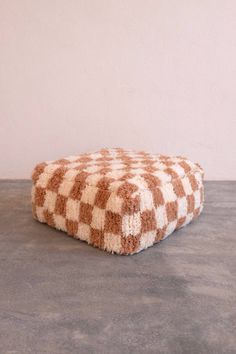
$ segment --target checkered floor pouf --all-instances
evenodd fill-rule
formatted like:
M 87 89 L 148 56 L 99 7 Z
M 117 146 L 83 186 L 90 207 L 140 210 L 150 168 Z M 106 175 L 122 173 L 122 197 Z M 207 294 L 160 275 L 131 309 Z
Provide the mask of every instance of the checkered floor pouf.
M 35 168 L 32 175 L 33 184 L 32 191 L 32 198 L 33 214 L 36 219 L 53 227 L 66 232 L 70 235 L 109 252 L 123 254 L 133 254 L 149 247 L 170 235 L 174 230 L 186 225 L 201 213 L 203 206 L 203 170 L 199 165 L 179 156 L 173 157 L 155 154 L 150 154 L 142 151 L 138 152 L 118 148 L 116 149 L 103 149 L 94 153 L 87 153 L 38 164 Z

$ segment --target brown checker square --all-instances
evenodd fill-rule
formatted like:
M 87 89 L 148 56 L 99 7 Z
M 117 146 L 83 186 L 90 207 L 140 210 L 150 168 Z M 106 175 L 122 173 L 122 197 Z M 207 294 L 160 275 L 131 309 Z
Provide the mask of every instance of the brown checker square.
M 131 236 L 131 235 L 126 237 L 122 237 L 121 240 L 121 244 L 122 250 L 123 252 L 128 254 L 130 253 L 134 253 L 138 248 L 140 243 L 140 239 L 141 235 Z
M 76 165 L 75 170 L 76 170 L 80 173 L 89 166 L 85 165 L 87 164 L 81 164 L 77 166 Z
M 101 175 L 105 175 L 113 170 L 110 169 L 110 168 L 105 167 L 100 169 L 99 168 L 98 173 L 100 173 Z
M 42 207 L 44 205 L 46 194 L 46 190 L 45 188 L 37 187 L 35 189 L 35 202 L 36 206 Z
M 97 157 L 96 162 L 102 162 L 111 161 L 114 159 L 111 157 L 103 156 L 98 158 Z
M 92 214 L 93 206 L 87 203 L 81 202 L 80 205 L 80 209 L 79 218 L 80 222 L 82 222 L 86 224 L 91 224 L 92 218 Z
M 62 182 L 64 175 L 66 171 L 64 167 L 59 167 L 53 174 L 53 175 L 48 182 L 47 187 L 47 189 L 52 190 L 50 191 L 58 192 L 59 187 Z
M 47 165 L 46 163 L 42 163 L 38 164 L 34 170 L 33 175 L 32 173 L 32 178 L 33 182 L 37 182 L 38 179 L 41 174 L 42 174 L 44 170 Z
M 187 206 L 188 204 L 187 211 L 188 213 L 192 213 L 194 210 L 195 202 L 194 195 L 192 194 L 190 195 L 188 195 L 187 198 Z
M 56 159 L 55 164 L 66 165 L 70 163 L 70 161 L 64 158 L 58 160 L 57 161 Z
M 110 211 L 106 211 L 105 218 L 105 224 L 104 231 L 110 233 L 108 232 L 115 234 L 121 234 L 122 230 L 122 219 L 120 215 L 116 213 L 114 213 Z
M 153 166 L 151 165 L 148 165 L 144 167 L 144 170 L 149 173 L 154 173 L 158 170 Z
M 193 174 L 190 174 L 188 177 L 193 191 L 195 192 L 198 188 L 197 180 L 196 179 Z
M 137 186 L 133 184 L 128 182 L 124 182 L 119 188 L 117 192 L 118 196 L 119 196 L 125 199 L 128 198 L 130 198 L 134 192 L 138 190 L 138 188 Z
M 176 179 L 172 181 L 174 191 L 177 197 L 181 198 L 185 196 L 185 192 L 181 181 L 180 179 Z
M 169 159 L 165 159 L 165 165 L 171 167 L 169 166 L 173 166 L 174 163 L 170 160 Z
M 46 223 L 52 227 L 55 227 L 54 216 L 53 218 L 53 213 L 51 213 L 47 210 L 44 210 L 43 214 L 45 219 Z
M 89 173 L 85 171 L 82 171 L 80 172 L 76 175 L 75 180 L 76 182 L 82 185 L 85 185 L 86 184 L 86 180 L 89 175 Z
M 173 201 L 175 202 L 170 202 L 166 203 L 166 210 L 168 222 L 171 222 L 177 219 L 177 215 L 178 207 L 177 201 Z
M 103 248 L 104 246 L 104 233 L 100 230 L 96 230 L 98 229 L 91 228 L 91 232 L 90 239 L 91 244 L 96 247 Z
M 138 194 L 136 197 L 132 198 L 132 197 L 125 199 L 122 205 L 122 213 L 124 214 L 128 214 L 130 215 L 139 211 L 140 209 L 140 197 Z
M 64 216 L 62 217 L 66 217 L 66 203 L 68 198 L 63 196 L 59 194 L 58 193 L 55 205 L 55 213 Z
M 178 178 L 178 174 L 172 169 L 169 167 L 165 169 L 164 172 L 169 175 L 170 175 L 172 179 Z
M 94 202 L 96 206 L 97 206 L 102 209 L 105 209 L 107 202 L 111 194 L 108 190 L 106 190 L 98 189 L 97 194 L 96 192 L 95 202 Z
M 75 178 L 75 181 L 73 186 L 70 192 L 70 195 L 69 195 L 72 199 L 79 200 L 81 199 L 83 189 L 86 187 L 86 180 L 89 174 L 87 172 L 83 171 L 79 172 Z
M 134 165 L 134 161 L 128 160 L 124 160 L 122 161 L 123 167 L 123 169 L 127 170 L 125 169 L 132 169 L 130 168 Z
M 125 181 L 129 179 L 132 179 L 135 175 L 131 173 L 126 171 L 126 168 L 124 171 L 124 175 L 118 179 L 121 181 Z M 122 191 L 122 188 L 121 189 Z
M 151 231 L 156 229 L 156 222 L 155 211 L 153 210 L 148 210 L 141 213 L 141 228 L 142 232 L 146 232 Z
M 186 217 L 182 217 L 178 219 L 176 227 L 177 229 L 181 227 L 184 223 L 186 221 Z
M 99 152 L 102 156 L 107 157 L 105 156 L 109 155 L 109 153 L 110 153 L 108 148 L 102 148 L 102 150 L 101 148 Z M 117 148 L 118 151 L 120 148 Z
M 77 221 L 73 221 L 68 219 L 66 219 L 66 227 L 68 234 L 73 236 L 76 235 L 76 234 L 78 230 L 78 223 Z
M 156 233 L 155 242 L 158 242 L 162 240 L 164 236 L 166 231 L 166 227 L 161 228 L 157 229 Z
M 152 193 L 154 205 L 156 208 L 161 205 L 164 205 L 164 198 L 162 193 L 160 189 L 158 188 L 154 189 L 153 188 Z
M 78 159 L 78 162 L 87 163 L 92 161 L 91 157 L 85 155 L 85 156 L 82 157 Z
M 98 181 L 97 186 L 97 187 L 103 190 L 108 190 L 110 185 L 114 180 L 113 178 L 105 177 L 104 176 Z
M 190 172 L 191 170 L 191 168 L 186 161 L 182 160 L 184 161 L 179 162 L 179 164 L 184 170 L 186 174 Z
M 71 190 L 69 195 L 70 197 L 71 198 L 75 200 L 80 200 L 82 195 L 83 190 L 86 186 L 85 181 L 75 181 L 75 182 Z
M 101 168 L 110 168 L 110 166 L 111 166 L 109 162 L 105 161 L 98 163 L 95 164 L 95 165 L 100 167 Z
M 150 189 L 155 189 L 158 185 L 159 187 L 161 182 L 160 180 L 157 176 L 153 175 L 150 173 L 145 173 L 147 174 L 142 174 L 142 176 L 145 180 L 147 184 Z

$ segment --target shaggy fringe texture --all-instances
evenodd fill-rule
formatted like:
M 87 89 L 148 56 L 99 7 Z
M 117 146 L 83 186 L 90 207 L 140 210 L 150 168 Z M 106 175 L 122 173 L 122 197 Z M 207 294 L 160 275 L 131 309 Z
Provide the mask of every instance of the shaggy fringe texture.
M 40 163 L 35 168 L 32 174 L 33 185 L 32 190 L 32 206 L 34 218 L 53 227 L 66 232 L 70 235 L 109 252 L 121 254 L 131 254 L 139 252 L 164 239 L 175 230 L 186 225 L 202 212 L 204 195 L 203 188 L 203 170 L 199 165 L 190 161 L 183 157 L 172 157 L 128 150 L 118 149 L 103 149 L 94 153 L 71 156 L 59 160 Z

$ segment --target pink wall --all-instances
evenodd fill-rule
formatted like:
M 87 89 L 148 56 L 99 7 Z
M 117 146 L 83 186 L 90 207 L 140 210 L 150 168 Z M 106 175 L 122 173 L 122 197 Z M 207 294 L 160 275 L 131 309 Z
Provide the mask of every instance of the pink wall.
M 0 0 L 0 174 L 0 178 L 27 178 L 36 162 L 86 151 L 92 151 L 105 146 L 120 146 L 170 154 L 182 154 L 200 162 L 206 170 L 206 179 L 236 179 L 236 0 L 230 0 L 39 0 Z

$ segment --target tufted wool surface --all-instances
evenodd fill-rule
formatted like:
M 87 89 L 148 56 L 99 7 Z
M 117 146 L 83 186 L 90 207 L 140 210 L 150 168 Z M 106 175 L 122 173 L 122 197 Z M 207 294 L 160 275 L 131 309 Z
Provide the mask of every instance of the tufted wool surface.
M 38 164 L 35 168 L 32 175 L 33 184 L 32 191 L 32 200 L 33 214 L 36 219 L 53 227 L 66 232 L 77 239 L 83 240 L 94 246 L 113 253 L 124 254 L 131 254 L 136 253 L 164 239 L 175 230 L 186 225 L 201 213 L 203 206 L 203 170 L 199 165 L 179 156 L 173 157 L 155 154 L 150 154 L 142 151 L 138 152 L 118 148 L 114 149 L 103 149 L 94 153 L 87 153 Z

